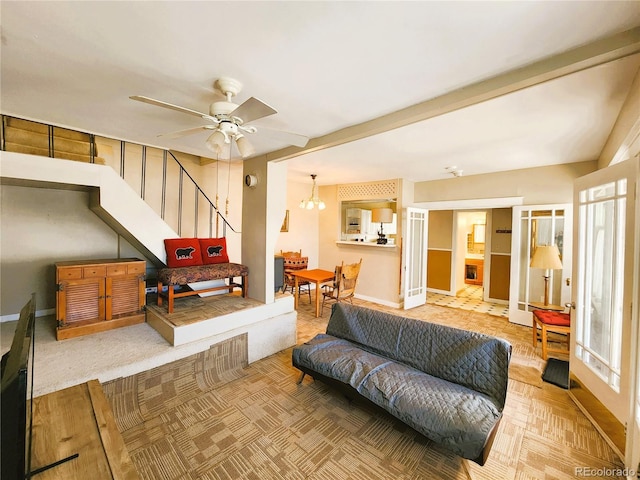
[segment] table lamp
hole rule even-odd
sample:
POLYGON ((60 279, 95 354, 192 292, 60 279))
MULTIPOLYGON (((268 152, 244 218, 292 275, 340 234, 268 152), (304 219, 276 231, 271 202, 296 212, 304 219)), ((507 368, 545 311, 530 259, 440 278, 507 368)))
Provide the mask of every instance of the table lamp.
POLYGON ((540 268, 545 270, 544 277, 544 305, 549 306, 549 278, 550 274, 549 270, 562 269, 562 263, 560 259, 559 251, 556 245, 540 245, 535 249, 533 257, 530 264, 530 268, 540 268))
POLYGON ((393 210, 390 208, 374 208, 372 211, 372 222, 376 223, 380 223, 380 230, 378 234, 377 244, 387 244, 387 240, 385 237, 383 230, 383 223, 391 223, 393 220, 393 210))

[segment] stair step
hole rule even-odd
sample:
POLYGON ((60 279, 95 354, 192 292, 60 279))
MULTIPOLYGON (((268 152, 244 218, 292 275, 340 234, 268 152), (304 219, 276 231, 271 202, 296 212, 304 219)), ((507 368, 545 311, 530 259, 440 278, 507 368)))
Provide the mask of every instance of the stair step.
MULTIPOLYGON (((48 126, 44 124, 12 117, 5 117, 6 121, 5 128, 12 128, 48 135, 48 126)), ((65 138, 68 139, 89 142, 89 134, 60 127, 53 127, 55 137, 65 138)))
MULTIPOLYGON (((48 148, 43 148, 19 144, 7 142, 5 145, 6 151, 11 152, 42 156, 47 158, 49 154, 48 148)), ((66 152, 62 153, 56 151, 57 158, 59 158, 90 163, 91 159, 90 155, 85 155, 66 152)), ((106 161, 100 157, 94 157, 94 163, 102 165, 106 165, 106 161)))

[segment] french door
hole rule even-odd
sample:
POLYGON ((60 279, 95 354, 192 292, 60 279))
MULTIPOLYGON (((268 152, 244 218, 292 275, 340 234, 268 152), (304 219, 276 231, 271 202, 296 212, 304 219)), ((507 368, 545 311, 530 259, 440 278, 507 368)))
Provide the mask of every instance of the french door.
MULTIPOLYGON (((638 431, 638 420, 631 418, 634 405, 638 403, 636 375, 637 368, 638 326, 633 324, 632 300, 637 283, 638 265, 638 232, 636 226, 636 192, 638 177, 638 160, 634 159, 600 170, 576 180, 574 184, 574 218, 575 232, 573 246, 572 326, 570 368, 572 380, 571 395, 589 414, 621 456, 630 455, 637 446, 625 449, 624 440, 615 440, 615 435, 610 433, 601 415, 580 399, 581 391, 592 393, 618 422, 618 437, 624 436, 625 425, 635 424, 638 431)), ((637 458, 634 465, 626 465, 635 468, 638 464, 637 458)))
POLYGON ((404 284, 404 309, 409 309, 422 305, 426 303, 427 241, 427 227, 428 211, 420 208, 408 207, 406 210, 406 217, 404 223, 406 230, 403 236, 404 284))
POLYGON ((569 300, 571 291, 572 261, 571 253, 572 231, 571 204, 514 206, 512 212, 511 264, 509 306, 509 322, 531 327, 533 322, 531 310, 533 306, 540 306, 545 296, 545 289, 548 289, 549 303, 561 307, 569 300), (541 269, 530 267, 531 260, 537 247, 543 245, 556 245, 558 249, 563 269, 545 271, 541 269), (546 283, 544 275, 548 276, 546 283))

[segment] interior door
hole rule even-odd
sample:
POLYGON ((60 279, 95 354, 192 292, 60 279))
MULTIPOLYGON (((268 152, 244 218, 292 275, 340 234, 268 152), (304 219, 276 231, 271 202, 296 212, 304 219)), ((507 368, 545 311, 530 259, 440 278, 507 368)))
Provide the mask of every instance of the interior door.
POLYGON ((509 305, 509 322, 532 327, 531 305, 543 301, 545 285, 544 276, 547 272, 549 277, 548 284, 550 303, 561 306, 570 301, 572 268, 571 244, 572 240, 572 204, 514 206, 512 212, 511 263, 509 305), (537 245, 557 245, 560 254, 563 269, 546 271, 529 267, 537 245))
POLYGON ((404 309, 410 309, 425 304, 426 300, 427 244, 427 227, 428 211, 424 209, 409 207, 406 210, 405 233, 403 237, 404 283, 404 309))
POLYGON ((574 185, 574 220, 575 230, 573 254, 574 271, 570 369, 572 397, 586 410, 622 456, 625 450, 624 425, 631 424, 630 411, 632 403, 636 365, 637 341, 637 327, 632 324, 633 272, 637 270, 637 230, 635 226, 636 212, 636 189, 638 174, 638 159, 618 164, 577 179, 574 185), (609 411, 601 413, 584 399, 585 391, 590 393, 609 411), (611 414, 617 427, 610 429, 607 425, 611 423, 611 414))

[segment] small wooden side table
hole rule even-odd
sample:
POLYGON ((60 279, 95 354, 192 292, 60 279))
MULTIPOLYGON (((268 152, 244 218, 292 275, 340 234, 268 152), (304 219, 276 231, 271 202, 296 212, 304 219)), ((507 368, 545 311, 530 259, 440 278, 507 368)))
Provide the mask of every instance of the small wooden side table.
POLYGON ((561 312, 565 310, 565 307, 559 305, 549 304, 546 305, 542 302, 529 302, 529 306, 535 309, 554 311, 556 311, 561 312))
POLYGON ((289 272, 290 275, 294 276, 295 280, 294 295, 294 308, 297 309, 299 293, 298 283, 300 278, 315 283, 316 289, 315 312, 315 318, 319 317, 320 303, 320 285, 333 280, 335 276, 335 272, 319 269, 314 269, 310 270, 302 270, 289 272))

